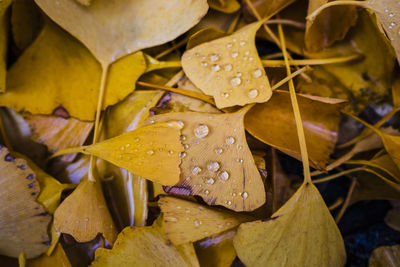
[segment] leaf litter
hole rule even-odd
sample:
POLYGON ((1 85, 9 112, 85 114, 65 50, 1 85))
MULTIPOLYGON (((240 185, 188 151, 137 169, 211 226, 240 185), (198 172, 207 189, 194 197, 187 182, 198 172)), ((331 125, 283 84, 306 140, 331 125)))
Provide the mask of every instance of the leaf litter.
MULTIPOLYGON (((62 0, 16 0, 1 2, 0 88, 0 138, 3 171, 0 179, 4 185, 0 191, 2 202, 0 232, 0 254, 11 258, 0 258, 0 264, 17 263, 30 266, 72 266, 76 264, 99 266, 228 266, 238 261, 247 266, 343 266, 354 258, 346 250, 337 224, 350 205, 358 201, 378 199, 399 200, 400 180, 397 83, 399 50, 398 19, 400 7, 396 1, 254 0, 148 1, 62 0), (328 209, 324 199, 332 188, 330 181, 344 176, 351 177, 345 196, 336 194, 328 209), (379 121, 368 116, 372 110, 380 116, 379 121), (296 167, 295 161, 303 163, 303 173, 296 167), (368 8, 369 13, 357 7, 368 8)), ((396 257, 397 247, 381 247, 372 254, 369 262, 376 265, 396 257)), ((385 221, 396 229, 395 207, 385 221)))

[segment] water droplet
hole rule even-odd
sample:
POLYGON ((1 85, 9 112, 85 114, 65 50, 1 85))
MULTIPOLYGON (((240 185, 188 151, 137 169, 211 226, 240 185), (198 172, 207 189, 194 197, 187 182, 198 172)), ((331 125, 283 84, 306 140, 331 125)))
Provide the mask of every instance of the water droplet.
POLYGON ((221 154, 223 151, 223 149, 221 148, 216 148, 215 151, 216 154, 221 154))
POLYGON ((213 64, 215 65, 212 65, 211 69, 216 72, 220 71, 220 66, 217 64, 213 64))
POLYGON ((207 235, 210 233, 208 231, 204 231, 204 234, 207 235))
POLYGON ((207 62, 203 62, 205 61, 201 62, 201 66, 206 67, 208 65, 207 62))
POLYGON ((198 57, 199 55, 199 53, 195 53, 194 56, 198 57))
POLYGON ((209 162, 207 166, 208 170, 212 172, 217 172, 219 170, 220 166, 221 165, 217 162, 214 161, 210 162, 209 162))
POLYGON ((187 152, 180 152, 179 155, 182 160, 187 154, 185 153, 187 152))
POLYGON ((215 180, 211 177, 208 178, 207 177, 205 181, 203 181, 207 184, 210 184, 211 185, 215 183, 215 180))
POLYGON ((232 43, 228 43, 227 46, 227 48, 231 48, 232 47, 232 43))
POLYGON ((250 57, 249 60, 251 62, 255 59, 252 57, 250 57))
POLYGON ((185 144, 183 145, 184 149, 188 149, 189 148, 189 144, 185 144))
POLYGON ((385 9, 385 12, 388 13, 390 11, 387 9, 385 9))
POLYGON ((242 198, 245 199, 249 198, 248 197, 248 193, 247 192, 243 192, 242 194, 242 198))
POLYGON ((233 52, 231 56, 233 57, 231 58, 234 58, 238 57, 239 53, 237 52, 233 52))
POLYGON ((223 171, 221 172, 220 172, 218 176, 220 180, 225 181, 227 181, 229 178, 229 173, 227 171, 223 171))
POLYGON ((135 138, 134 140, 135 142, 139 142, 141 140, 139 138, 135 138))
POLYGON ((258 96, 259 92, 257 89, 251 89, 248 93, 248 97, 252 99, 256 98, 258 96))
POLYGON ((237 159, 237 162, 242 163, 243 163, 243 159, 237 159))
POLYGON ((195 175, 199 174, 202 170, 200 167, 196 166, 192 169, 192 174, 195 175))
POLYGON ((147 153, 149 155, 153 155, 154 153, 154 151, 152 150, 148 150, 147 153))
POLYGON ((243 60, 246 61, 248 60, 248 57, 246 56, 244 56, 243 60))
POLYGON ((200 226, 201 222, 200 221, 196 219, 194 222, 194 224, 196 228, 200 226))
POLYGON ((179 120, 175 122, 181 127, 184 127, 184 122, 179 120))
POLYGON ((258 78, 262 76, 262 71, 259 69, 257 69, 253 71, 253 76, 254 78, 258 78))
POLYGON ((226 72, 227 71, 228 72, 232 70, 232 65, 230 64, 226 64, 224 68, 226 72))
POLYGON ((236 193, 234 191, 232 194, 233 197, 236 197, 236 193))
POLYGON ((185 211, 187 214, 190 213, 190 209, 186 208, 185 211))
POLYGON ((229 98, 230 94, 226 92, 224 94, 223 92, 223 96, 226 98, 229 98))
POLYGON ((241 83, 241 79, 238 77, 234 77, 231 81, 231 85, 234 86, 239 86, 241 83))
POLYGON ((243 148, 240 144, 237 144, 237 149, 240 150, 243 148))
POLYGON ((175 152, 171 150, 169 151, 168 152, 169 155, 173 155, 174 153, 175 152))
POLYGON ((209 194, 209 190, 205 189, 207 190, 204 190, 204 194, 207 195, 209 194))
POLYGON ((393 13, 389 13, 389 17, 393 17, 395 15, 393 13))
POLYGON ((190 180, 190 176, 187 176, 186 179, 188 182, 190 180))
POLYGON ((232 39, 234 43, 235 42, 238 40, 235 38, 232 39))
POLYGON ((185 135, 181 135, 180 137, 180 141, 185 141, 186 140, 186 136, 185 135))
POLYGON ((199 141, 197 140, 193 141, 197 144, 199 144, 199 141))
POLYGON ((231 201, 226 201, 226 203, 229 207, 232 203, 231 201))
POLYGON ((126 148, 129 148, 130 146, 129 142, 128 144, 125 145, 126 148))
POLYGON ((249 55, 249 51, 245 51, 245 55, 249 55))
POLYGON ((207 125, 203 124, 200 124, 194 129, 194 133, 197 138, 203 138, 207 136, 209 132, 209 129, 207 125))
POLYGON ((215 54, 211 54, 210 56, 210 60, 213 62, 218 61, 219 60, 219 56, 215 54))
POLYGON ((227 143, 225 144, 231 145, 235 143, 235 138, 231 136, 229 137, 227 137, 225 141, 227 143))
POLYGON ((121 146, 120 148, 122 152, 123 151, 125 150, 125 146, 121 146))
POLYGON ((244 46, 246 43, 247 42, 243 40, 240 42, 240 46, 244 46))

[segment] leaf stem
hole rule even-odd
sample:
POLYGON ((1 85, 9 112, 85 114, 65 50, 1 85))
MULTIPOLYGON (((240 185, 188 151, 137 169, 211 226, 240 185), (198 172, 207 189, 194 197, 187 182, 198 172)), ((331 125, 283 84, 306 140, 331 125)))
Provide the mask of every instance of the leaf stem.
POLYGON ((367 1, 352 1, 340 0, 342 1, 337 1, 329 2, 321 6, 314 11, 309 15, 306 18, 306 20, 313 21, 319 13, 320 13, 325 9, 329 7, 343 5, 349 5, 358 6, 366 8, 368 8, 370 7, 367 1))
MULTIPOLYGON (((303 65, 322 65, 333 64, 342 63, 354 60, 361 57, 357 53, 357 55, 353 55, 349 56, 332 58, 318 59, 313 59, 289 60, 289 64, 292 66, 303 65)), ((278 67, 285 66, 285 64, 284 60, 264 60, 266 59, 262 60, 261 61, 264 67, 278 67)))
POLYGON ((281 86, 287 82, 291 80, 295 77, 302 73, 308 69, 308 66, 301 68, 287 76, 283 79, 281 80, 277 83, 272 86, 271 89, 273 91, 277 89, 281 86))
POLYGON ((338 173, 331 175, 318 179, 314 179, 312 182, 315 184, 324 182, 332 180, 343 176, 351 173, 360 171, 364 171, 366 169, 363 167, 359 167, 351 169, 343 171, 342 171, 338 173))
POLYGON ((356 178, 352 178, 352 181, 349 189, 347 193, 346 198, 340 210, 335 219, 335 222, 338 223, 344 214, 346 210, 350 203, 351 197, 354 191, 356 184, 357 180, 356 178))
POLYGON ((382 134, 379 129, 372 125, 364 121, 353 114, 349 112, 342 110, 341 112, 346 115, 359 122, 365 126, 369 128, 375 132, 380 136, 382 135, 382 134))

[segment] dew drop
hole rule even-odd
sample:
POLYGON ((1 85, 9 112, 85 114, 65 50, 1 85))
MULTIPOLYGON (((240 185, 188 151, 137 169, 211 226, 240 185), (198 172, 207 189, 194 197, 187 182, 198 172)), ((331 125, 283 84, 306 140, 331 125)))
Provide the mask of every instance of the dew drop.
POLYGON ((195 53, 194 55, 195 57, 199 57, 199 53, 195 53))
POLYGON ((207 62, 203 62, 205 61, 201 62, 201 66, 206 67, 208 65, 207 62))
POLYGON ((235 143, 235 138, 231 136, 229 137, 227 137, 225 141, 227 143, 225 144, 231 145, 235 143))
POLYGON ((241 83, 241 79, 239 77, 235 77, 231 79, 231 85, 234 86, 239 86, 241 83))
POLYGON ((218 61, 219 60, 219 56, 215 54, 211 54, 210 56, 210 60, 213 62, 218 61))
POLYGON ((243 40, 240 42, 240 46, 244 46, 246 43, 247 42, 243 40))
POLYGON ((220 166, 221 165, 217 162, 214 161, 210 162, 209 162, 207 166, 208 170, 212 172, 217 172, 219 170, 220 166))
POLYGON ((240 144, 237 144, 237 149, 240 150, 243 148, 240 144))
POLYGON ((389 17, 393 17, 395 15, 393 13, 389 13, 389 17))
POLYGON ((215 182, 215 180, 211 177, 207 178, 206 177, 205 183, 208 184, 213 185, 215 182))
POLYGON ((184 122, 180 120, 176 121, 176 122, 181 128, 184 127, 184 122))
POLYGON ((224 68, 226 72, 227 71, 228 72, 232 70, 232 65, 230 64, 226 64, 224 68))
POLYGON ((189 148, 189 144, 185 144, 183 145, 184 149, 188 149, 189 148))
POLYGON ((181 135, 179 140, 181 141, 185 141, 186 140, 186 136, 185 135, 181 135))
POLYGON ((243 159, 237 159, 237 162, 242 163, 243 163, 243 159))
POLYGON ((125 146, 121 146, 120 149, 122 151, 126 150, 125 149, 125 146))
POLYGON ((249 198, 248 197, 248 193, 247 192, 243 192, 242 194, 242 198, 245 199, 249 198))
POLYGON ((215 151, 216 154, 221 154, 223 151, 223 149, 221 148, 216 148, 215 151))
POLYGON ((204 190, 204 194, 207 195, 209 194, 209 190, 205 189, 207 190, 204 190))
POLYGON ((200 167, 196 166, 192 169, 192 174, 195 175, 199 174, 202 170, 200 167))
POLYGON ((226 201, 226 203, 229 207, 232 203, 231 201, 226 201))
POLYGON ((207 136, 209 132, 209 129, 207 125, 203 124, 199 124, 194 130, 194 133, 197 138, 203 138, 207 136))
POLYGON ((248 97, 252 99, 256 98, 258 96, 259 92, 257 89, 251 89, 248 93, 248 97))
POLYGON ((259 69, 257 69, 253 71, 253 76, 254 78, 258 78, 262 76, 262 71, 259 69))
POLYGON ((204 234, 207 235, 210 233, 208 231, 204 231, 204 234))
MULTIPOLYGON (((139 138, 135 138, 134 140, 135 142, 139 142, 141 140, 139 138)), ((153 120, 153 122, 154 122, 154 121, 153 120)))
POLYGON ((237 52, 233 52, 231 56, 233 57, 231 58, 234 58, 238 57, 239 53, 237 52))
POLYGON ((236 193, 234 191, 232 194, 233 197, 236 197, 236 193))
POLYGON ((223 92, 223 96, 226 98, 229 98, 230 94, 226 92, 224 94, 223 92))
POLYGON ((222 171, 218 176, 220 180, 225 181, 227 181, 229 178, 229 173, 226 171, 222 171))
POLYGON ((244 55, 245 53, 245 55, 249 55, 249 51, 245 51, 244 55))
POLYGON ((180 152, 179 155, 182 160, 184 157, 186 157, 187 153, 186 155, 186 152, 180 152))
POLYGON ((154 153, 154 151, 152 150, 148 150, 147 153, 149 155, 153 155, 154 153))
POLYGON ((168 155, 173 155, 174 153, 174 151, 170 150, 169 152, 168 150, 168 155))
POLYGON ((232 47, 232 43, 228 43, 227 46, 227 48, 231 48, 232 47))
POLYGON ((196 228, 200 226, 201 222, 200 221, 196 219, 194 222, 194 224, 196 228))
POLYGON ((190 213, 190 209, 186 208, 185 211, 187 214, 190 213))
POLYGON ((220 71, 220 66, 217 64, 213 64, 215 65, 212 65, 211 69, 216 72, 220 71))

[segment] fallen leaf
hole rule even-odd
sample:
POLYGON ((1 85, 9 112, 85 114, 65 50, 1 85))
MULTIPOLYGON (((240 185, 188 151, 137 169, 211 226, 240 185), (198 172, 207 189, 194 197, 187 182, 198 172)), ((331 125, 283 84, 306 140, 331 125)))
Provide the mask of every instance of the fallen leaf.
POLYGON ((211 235, 220 233, 227 230, 235 227, 241 223, 248 220, 249 218, 225 211, 219 211, 197 203, 173 197, 166 196, 159 199, 158 204, 163 214, 164 223, 163 224, 163 229, 166 237, 175 245, 180 245, 185 243, 197 241, 211 235))
POLYGON ((237 0, 208 0, 208 3, 210 7, 211 8, 224 13, 232 13, 238 11, 238 10, 240 7, 240 5, 237 0))
POLYGON ((396 267, 397 265, 400 261, 400 245, 394 245, 392 246, 381 246, 377 248, 372 251, 372 254, 369 259, 369 267, 396 267))
POLYGON ((166 185, 172 185, 178 182, 180 172, 179 167, 181 160, 179 155, 183 150, 182 145, 179 140, 181 126, 176 123, 162 123, 143 127, 137 129, 89 146, 73 148, 68 148, 55 153, 53 157, 62 154, 79 152, 95 156, 112 163, 142 177, 166 185))
POLYGON ((181 138, 185 151, 180 154, 182 158, 180 180, 172 187, 166 188, 166 192, 188 195, 200 195, 208 205, 221 205, 236 211, 251 211, 261 206, 265 201, 265 192, 262 180, 246 141, 243 120, 247 107, 238 112, 229 114, 217 114, 190 112, 178 113, 169 113, 150 117, 147 121, 148 123, 157 122, 176 121, 183 125, 181 138))
POLYGON ((385 217, 385 223, 393 229, 397 231, 400 231, 400 209, 398 208, 394 208, 390 210, 389 210, 385 217))
POLYGON ((277 266, 283 264, 287 266, 344 266, 346 259, 346 254, 343 240, 337 226, 316 187, 310 183, 304 183, 287 203, 271 216, 270 220, 262 221, 258 221, 241 224, 233 241, 238 256, 243 263, 247 266, 277 266))
MULTIPOLYGON (((255 105, 246 115, 244 120, 246 129, 249 133, 261 141, 299 159, 300 157, 300 151, 292 108, 289 93, 282 91, 276 91, 267 103, 259 104, 255 105)), ((313 100, 303 96, 299 95, 297 97, 304 126, 309 158, 313 166, 319 169, 324 169, 330 158, 330 155, 333 151, 337 138, 339 122, 340 122, 340 109, 344 106, 341 104, 329 104, 319 101, 313 100)))
POLYGON ((6 66, 7 50, 7 45, 8 41, 7 34, 7 23, 8 25, 6 13, 8 9, 8 8, 12 2, 12 0, 6 0, 0 2, 0 93, 2 93, 6 91, 6 72, 7 64, 6 66))
POLYGON ((102 248, 96 249, 95 259, 92 263, 92 266, 138 266, 142 267, 153 266, 199 266, 197 259, 192 259, 196 255, 188 256, 182 253, 175 246, 168 244, 159 227, 152 225, 154 226, 140 227, 126 227, 118 236, 118 238, 112 250, 102 248), (189 256, 191 260, 187 260, 189 256))
MULTIPOLYGON (((307 21, 306 25, 305 40, 305 45, 308 50, 313 52, 320 51, 327 47, 331 46, 334 42, 343 39, 351 27, 355 25, 358 17, 357 8, 354 6, 338 6, 325 10, 316 17, 315 20, 307 21)), ((328 0, 310 0, 308 6, 308 14, 310 14, 319 7, 328 2, 328 0)))
MULTIPOLYGON (((93 120, 97 103, 97 93, 95 89, 100 86, 101 67, 86 48, 67 33, 48 20, 43 30, 34 42, 23 54, 12 67, 7 75, 9 92, 0 95, 0 104, 11 107, 18 111, 23 109, 33 114, 52 114, 57 108, 62 107, 73 117, 83 120, 93 120)), ((137 52, 112 65, 109 72, 106 95, 103 108, 116 103, 132 92, 135 88, 135 81, 144 73, 146 66, 142 52, 137 52)))
MULTIPOLYGON (((25 121, 29 124, 32 138, 37 142, 46 145, 52 153, 64 148, 83 145, 93 127, 93 123, 89 122, 83 122, 73 118, 64 119, 64 118, 54 116, 32 115, 28 114, 24 116, 25 121)), ((75 156, 73 155, 66 155, 63 159, 67 161, 72 161, 75 156)))
MULTIPOLYGON (((296 1, 297 0, 250 0, 254 7, 263 19, 264 18, 269 18, 277 14, 277 13, 296 1)), ((245 17, 245 18, 249 19, 254 17, 253 13, 249 7, 246 1, 243 2, 246 2, 244 11, 245 17)))
POLYGON ((192 27, 206 14, 208 7, 206 0, 193 1, 181 0, 175 0, 166 2, 157 0, 137 1, 126 0, 116 3, 112 3, 106 0, 95 0, 89 7, 85 7, 79 4, 74 0, 69 0, 57 2, 50 0, 34 0, 43 10, 46 14, 73 35, 77 37, 93 54, 102 64, 108 64, 130 53, 149 47, 155 46, 172 40, 192 27))
POLYGON ((100 233, 112 245, 117 237, 117 230, 108 210, 101 188, 100 182, 92 182, 84 179, 78 186, 60 205, 56 210, 54 214, 54 227, 57 232, 69 234, 73 236, 78 242, 87 242, 92 240, 100 233))
POLYGON ((215 39, 227 36, 227 34, 223 31, 217 28, 213 27, 207 27, 209 28, 205 28, 201 29, 190 36, 187 43, 186 48, 187 50, 199 45, 208 41, 211 41, 215 39))
POLYGON ((93 0, 76 0, 77 2, 85 6, 90 6, 90 5, 92 1, 93 0))
POLYGON ((0 147, 0 154, 1 160, 0 172, 2 173, 0 181, 2 190, 0 194, 0 201, 1 205, 0 216, 0 250, 1 254, 11 257, 17 257, 21 252, 25 253, 27 258, 34 258, 45 252, 48 248, 49 244, 49 238, 47 232, 48 225, 51 219, 51 217, 41 205, 37 201, 37 197, 40 192, 40 187, 35 174, 24 159, 14 158, 5 147, 0 147))
POLYGON ((27 266, 32 267, 44 267, 48 266, 67 267, 72 267, 72 266, 61 244, 59 242, 51 256, 45 255, 44 255, 38 258, 32 260, 28 260, 27 265, 27 266))
POLYGON ((272 90, 255 46, 255 35, 262 22, 257 22, 246 26, 229 36, 210 41, 197 46, 185 52, 182 57, 182 66, 189 79, 200 89, 206 94, 214 97, 216 104, 219 109, 233 106, 264 102, 268 101, 272 94, 272 90))

